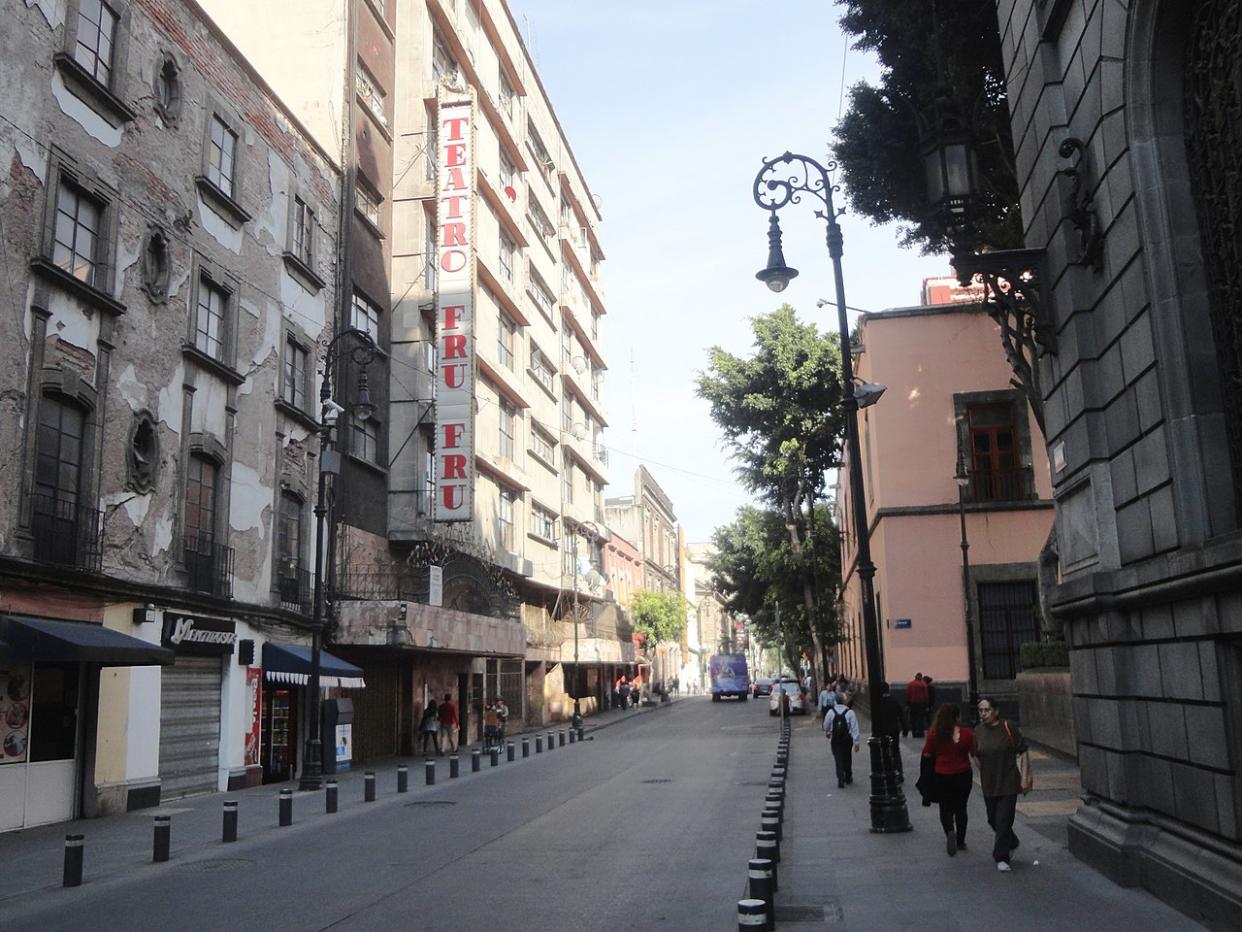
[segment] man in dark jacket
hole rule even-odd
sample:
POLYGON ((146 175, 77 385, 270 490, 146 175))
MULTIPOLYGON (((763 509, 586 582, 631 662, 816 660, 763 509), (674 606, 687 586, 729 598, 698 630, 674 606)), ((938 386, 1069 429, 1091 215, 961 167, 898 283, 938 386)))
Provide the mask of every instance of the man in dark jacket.
POLYGON ((913 738, 924 738, 928 703, 928 691, 921 672, 917 672, 915 676, 906 686, 906 703, 910 719, 910 727, 913 738))
POLYGON ((904 781, 900 744, 902 721, 901 708, 891 694, 890 687, 885 683, 880 689, 880 696, 874 710, 873 726, 875 735, 882 738, 886 737, 891 739, 892 757, 894 768, 900 780, 904 781))

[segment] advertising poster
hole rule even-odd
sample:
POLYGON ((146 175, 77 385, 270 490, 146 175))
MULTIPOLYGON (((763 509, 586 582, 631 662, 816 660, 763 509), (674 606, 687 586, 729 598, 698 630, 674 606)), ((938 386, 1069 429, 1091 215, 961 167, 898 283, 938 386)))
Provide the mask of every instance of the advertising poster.
POLYGON ((262 670, 254 667, 248 667, 247 672, 247 699, 251 713, 251 719, 245 741, 245 762, 247 766, 258 765, 260 761, 261 727, 262 695, 261 696, 262 670))
POLYGON ((31 680, 29 668, 6 669, 0 668, 0 764, 24 762, 27 758, 29 731, 31 680))
POLYGON ((335 728, 335 757, 337 764, 337 772, 349 770, 352 756, 352 724, 337 724, 335 728))

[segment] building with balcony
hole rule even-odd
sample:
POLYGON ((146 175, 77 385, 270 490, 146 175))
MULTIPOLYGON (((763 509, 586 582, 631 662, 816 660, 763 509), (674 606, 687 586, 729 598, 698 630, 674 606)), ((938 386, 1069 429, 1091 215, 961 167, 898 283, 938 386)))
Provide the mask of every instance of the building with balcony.
MULTIPOLYGON (((1020 644, 1041 639, 1038 559, 1053 522, 1048 463, 1025 397, 1010 385, 1006 361, 998 349, 998 328, 979 303, 954 303, 861 314, 854 348, 858 378, 888 386, 881 402, 860 411, 860 437, 884 671, 897 696, 917 671, 935 678, 938 701, 963 701, 967 691, 971 636, 980 691, 1005 703, 1016 700, 1020 644), (963 514, 971 568, 964 577, 961 546, 963 514), (954 478, 965 469, 965 488, 954 478)), ((841 469, 835 495, 837 524, 842 530, 842 642, 836 646, 836 668, 856 681, 867 681, 855 531, 846 462, 841 469)))
POLYGON ((0 42, 0 81, 13 92, 0 101, 0 145, 4 151, 2 276, 12 303, 0 324, 0 392, 7 413, 0 421, 7 466, 0 472, 0 667, 11 726, 0 761, 0 830, 156 804, 165 799, 288 775, 296 764, 300 719, 297 695, 261 694, 265 656, 304 645, 316 455, 316 344, 330 333, 337 292, 340 167, 195 3, 69 1, 11 6, 0 42))

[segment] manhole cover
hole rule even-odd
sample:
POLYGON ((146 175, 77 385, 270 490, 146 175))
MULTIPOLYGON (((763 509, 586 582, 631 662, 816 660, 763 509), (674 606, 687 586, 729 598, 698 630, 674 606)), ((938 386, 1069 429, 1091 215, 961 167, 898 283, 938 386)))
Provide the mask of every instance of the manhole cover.
POLYGON ((640 781, 640 783, 645 784, 662 784, 674 782, 670 779, 664 778, 658 778, 656 779, 648 779, 640 781))
POLYGON ((205 871, 212 871, 225 870, 235 868, 248 867, 255 864, 255 861, 248 859, 215 859, 211 860, 200 861, 185 865, 189 869, 205 871))
POLYGON ((405 807, 423 807, 446 806, 451 806, 456 805, 456 801, 444 800, 421 800, 407 803, 405 807))

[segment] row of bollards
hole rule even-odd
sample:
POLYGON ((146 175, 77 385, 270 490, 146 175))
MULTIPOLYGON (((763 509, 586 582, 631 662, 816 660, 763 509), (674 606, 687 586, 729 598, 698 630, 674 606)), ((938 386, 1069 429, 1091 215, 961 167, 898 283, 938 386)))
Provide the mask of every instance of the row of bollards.
MULTIPOLYGON (((85 839, 84 834, 69 834, 65 836, 62 887, 81 886, 83 875, 85 839)), ((171 815, 155 815, 154 822, 152 861, 158 863, 166 862, 171 858, 171 815)), ((222 843, 232 843, 238 840, 239 820, 238 801, 223 800, 222 843)), ((293 789, 285 788, 278 792, 278 826, 285 827, 293 824, 293 789)), ((583 741, 583 728, 546 733, 548 751, 558 747, 583 741)), ((339 790, 337 780, 325 780, 325 813, 332 814, 339 812, 339 790)), ((364 771, 363 802, 375 802, 377 797, 376 772, 364 771)), ((409 774, 407 765, 398 765, 396 772, 396 789, 398 793, 407 793, 409 789, 409 774)), ((425 781, 428 786, 436 785, 437 765, 433 758, 425 761, 425 781)), ((456 780, 460 775, 459 755, 454 754, 449 757, 449 777, 456 780)), ((471 773, 480 772, 482 751, 475 747, 471 752, 471 773)), ((500 764, 500 747, 494 746, 487 750, 492 768, 500 764)), ((516 744, 509 740, 505 747, 506 761, 516 761, 516 744)), ((521 737, 521 758, 530 758, 530 738, 521 737)), ((534 741, 534 753, 541 754, 544 748, 544 735, 536 734, 534 741)))
POLYGON ((776 929, 775 896, 779 888, 780 847, 783 836, 783 816, 790 744, 790 730, 789 719, 782 719, 776 761, 768 781, 759 830, 756 834, 755 856, 748 861, 747 897, 738 901, 737 907, 739 932, 755 932, 759 930, 772 930, 776 929))

